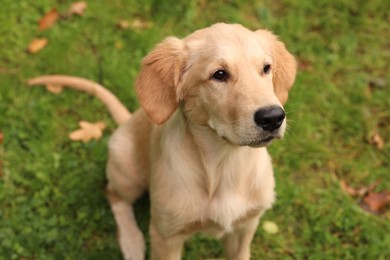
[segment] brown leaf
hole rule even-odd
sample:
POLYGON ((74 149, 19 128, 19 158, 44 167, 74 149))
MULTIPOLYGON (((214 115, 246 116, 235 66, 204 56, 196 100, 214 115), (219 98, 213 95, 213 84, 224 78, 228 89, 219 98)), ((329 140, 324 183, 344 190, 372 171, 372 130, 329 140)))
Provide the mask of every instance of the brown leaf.
POLYGON ((136 18, 135 21, 134 19, 130 25, 130 27, 136 30, 141 30, 149 28, 152 26, 152 23, 148 21, 146 21, 136 18))
POLYGON ((128 29, 130 26, 129 22, 125 20, 122 20, 118 22, 117 25, 120 29, 128 29))
POLYGON ((93 139, 97 140, 101 138, 104 130, 106 126, 104 122, 100 121, 95 123, 92 123, 84 121, 80 121, 79 123, 80 129, 74 131, 69 134, 69 138, 73 141, 80 141, 87 142, 93 139))
POLYGON ((1 131, 0 133, 0 144, 2 144, 4 137, 4 135, 1 131))
POLYGON ((385 143, 383 139, 379 133, 376 132, 371 136, 370 143, 376 147, 381 150, 384 148, 385 143))
POLYGON ((29 44, 27 49, 29 53, 33 54, 38 52, 44 48, 47 45, 48 41, 47 39, 43 38, 35 38, 37 39, 33 39, 29 44))
POLYGON ((49 28, 53 26, 58 19, 59 18, 59 14, 55 8, 52 9, 52 10, 44 15, 45 16, 41 18, 39 22, 39 30, 41 31, 49 28))
POLYGON ((344 180, 341 180, 340 183, 342 190, 346 192, 348 194, 352 196, 356 196, 358 194, 357 190, 348 185, 344 180))
POLYGON ((76 2, 72 3, 67 13, 68 16, 71 16, 75 14, 82 16, 84 15, 84 11, 85 11, 87 7, 87 3, 83 1, 79 1, 81 2, 76 2))
POLYGON ((63 90, 63 86, 57 85, 47 84, 46 87, 46 89, 50 92, 54 94, 58 94, 62 92, 63 90))
POLYGON ((361 207, 377 214, 381 212, 387 205, 390 205, 390 192, 383 192, 377 193, 373 192, 369 192, 367 196, 363 199, 361 207))
POLYGON ((354 188, 348 185, 345 180, 341 180, 340 183, 342 189, 348 194, 352 196, 363 196, 370 192, 372 192, 375 188, 380 182, 380 180, 375 181, 375 182, 368 186, 362 186, 358 188, 354 188))

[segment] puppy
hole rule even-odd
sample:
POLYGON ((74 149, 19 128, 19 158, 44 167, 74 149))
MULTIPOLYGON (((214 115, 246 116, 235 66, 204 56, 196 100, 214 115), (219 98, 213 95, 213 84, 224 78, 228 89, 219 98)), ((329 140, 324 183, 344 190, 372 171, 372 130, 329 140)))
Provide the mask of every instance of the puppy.
POLYGON ((109 144, 109 156, 107 166, 107 194, 117 224, 119 243, 124 259, 144 259, 145 251, 144 239, 134 217, 132 205, 145 191, 149 191, 151 203, 150 238, 152 259, 180 259, 184 242, 191 235, 200 231, 215 236, 224 242, 226 259, 250 259, 250 244, 256 230, 260 217, 274 202, 274 181, 271 159, 265 147, 275 139, 283 138, 286 127, 286 120, 283 106, 294 81, 296 72, 296 61, 276 36, 265 30, 251 31, 240 25, 219 23, 207 28, 196 31, 183 39, 171 37, 158 44, 152 52, 143 59, 140 73, 136 82, 136 90, 142 107, 131 115, 123 105, 108 91, 96 83, 81 79, 63 76, 46 76, 31 80, 29 84, 62 84, 94 94, 104 102, 115 119, 120 125, 111 138, 109 144))

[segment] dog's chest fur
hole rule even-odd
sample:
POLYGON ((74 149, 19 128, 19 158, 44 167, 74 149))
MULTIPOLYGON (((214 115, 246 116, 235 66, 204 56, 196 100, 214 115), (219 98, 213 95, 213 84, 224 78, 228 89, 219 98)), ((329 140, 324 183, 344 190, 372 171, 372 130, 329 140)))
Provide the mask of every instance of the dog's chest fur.
POLYGON ((156 165, 155 172, 152 176, 151 186, 159 186, 159 190, 151 187, 151 195, 153 207, 158 207, 159 218, 164 219, 162 229, 169 233, 190 233, 201 230, 219 236, 234 229, 234 226, 244 219, 257 215, 271 206, 274 200, 274 182, 270 159, 265 149, 254 149, 247 147, 214 147, 203 154, 199 154, 197 149, 188 149, 193 145, 186 139, 180 124, 170 127, 168 131, 161 130, 162 141, 161 156, 156 165), (165 191, 153 194, 153 190, 165 191), (165 135, 169 131, 169 135, 165 135))

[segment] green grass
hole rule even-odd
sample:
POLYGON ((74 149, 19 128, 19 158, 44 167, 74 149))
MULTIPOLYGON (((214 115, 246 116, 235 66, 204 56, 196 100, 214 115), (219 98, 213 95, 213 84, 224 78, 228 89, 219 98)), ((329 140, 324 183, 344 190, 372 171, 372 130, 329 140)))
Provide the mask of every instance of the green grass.
MULTIPOLYGON (((101 83, 114 92, 133 111, 138 107, 133 86, 141 58, 158 42, 168 35, 184 36, 193 31, 219 21, 237 22, 253 29, 266 27, 277 33, 299 60, 300 69, 287 106, 290 130, 284 141, 274 143, 269 149, 274 159, 278 198, 274 208, 266 213, 262 219, 275 222, 279 227, 279 234, 265 234, 260 225, 252 245, 252 259, 390 259, 390 208, 380 215, 371 215, 360 209, 359 200, 348 196, 340 189, 339 181, 344 180, 353 186, 367 185, 381 179, 376 191, 390 190, 390 78, 389 15, 390 1, 379 0, 365 1, 344 0, 340 1, 285 0, 281 1, 227 0, 216 3, 209 1, 155 1, 89 1, 85 16, 62 19, 52 28, 42 32, 38 31, 37 21, 53 7, 64 13, 72 1, 25 1, 1 0, 0 16, 0 130, 4 135, 4 141, 0 148, 0 159, 3 163, 0 178, 0 259, 120 259, 120 253, 115 238, 115 223, 104 195, 106 151, 107 141, 115 126, 102 104, 90 96, 66 90, 60 95, 53 95, 40 88, 29 89, 26 85, 26 79, 43 74, 60 73, 85 77, 101 83), (70 142, 67 136, 81 119, 91 121, 104 120, 109 126, 102 140, 85 143, 70 142), (142 30, 119 30, 115 24, 120 20, 133 20, 137 18, 152 22, 152 27, 142 30), (50 42, 45 49, 33 55, 26 53, 27 44, 35 37, 46 37, 50 42), (385 147, 381 150, 367 142, 375 131, 385 139, 385 147), (386 82, 370 90, 368 82, 378 79, 386 82)), ((196 236, 186 244, 185 259, 223 257, 222 247, 217 241, 203 236, 196 236)), ((137 216, 145 233, 148 225, 148 198, 137 203, 137 216)))

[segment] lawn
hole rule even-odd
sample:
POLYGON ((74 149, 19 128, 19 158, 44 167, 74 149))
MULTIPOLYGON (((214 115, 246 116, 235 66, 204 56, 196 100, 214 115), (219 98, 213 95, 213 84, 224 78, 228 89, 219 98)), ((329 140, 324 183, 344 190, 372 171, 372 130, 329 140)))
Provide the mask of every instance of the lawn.
MULTIPOLYGON (((29 78, 44 74, 65 74, 83 77, 99 82, 116 94, 132 112, 138 107, 133 87, 141 59, 160 41, 170 35, 182 37, 198 29, 220 21, 242 24, 252 29, 267 28, 279 35, 299 62, 299 72, 286 107, 289 121, 289 130, 284 140, 273 143, 269 149, 274 159, 278 198, 273 208, 265 214, 252 244, 252 259, 390 259, 390 206, 383 208, 379 214, 371 214, 359 207, 364 195, 352 196, 342 188, 342 181, 355 188, 377 183, 372 192, 390 192, 390 28, 390 1, 381 0, 359 1, 350 0, 332 1, 288 0, 274 1, 236 0, 215 2, 201 0, 183 1, 129 0, 89 1, 83 16, 64 16, 73 1, 61 0, 18 1, 0 0, 0 132, 3 136, 0 155, 0 259, 120 259, 121 255, 117 244, 115 223, 104 194, 107 140, 116 127, 103 105, 91 96, 67 90, 57 96, 41 88, 28 88, 26 82, 29 78), (108 126, 102 139, 86 143, 69 141, 68 133, 78 128, 79 120, 96 121, 103 120, 108 126), (55 7, 62 15, 53 27, 42 31, 38 30, 38 20, 55 7), (40 51, 31 55, 25 50, 33 38, 46 38, 49 43, 40 51), (272 234, 265 232, 262 226, 263 221, 272 221, 278 226, 279 232, 272 234), (128 21, 128 28, 119 28, 118 21, 128 21)), ((223 251, 218 241, 199 235, 186 243, 184 259, 223 258, 223 251)), ((143 229, 147 233, 148 219, 148 198, 137 202, 137 217, 143 229)))

